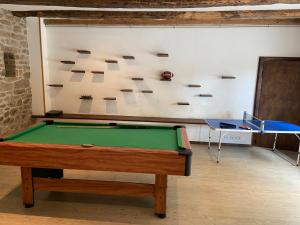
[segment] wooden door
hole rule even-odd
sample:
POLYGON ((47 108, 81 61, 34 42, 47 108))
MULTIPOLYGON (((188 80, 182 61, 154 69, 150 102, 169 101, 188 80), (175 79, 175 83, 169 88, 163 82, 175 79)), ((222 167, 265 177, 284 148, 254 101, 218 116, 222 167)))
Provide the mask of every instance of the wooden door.
MULTIPOLYGON (((254 114, 255 116, 263 119, 280 120, 300 125, 300 58, 277 58, 261 57, 259 61, 259 65, 257 81, 254 114)), ((298 139, 293 135, 279 135, 277 142, 277 149, 298 151, 298 139)), ((253 135, 253 144, 262 147, 272 148, 274 137, 274 135, 253 135)))

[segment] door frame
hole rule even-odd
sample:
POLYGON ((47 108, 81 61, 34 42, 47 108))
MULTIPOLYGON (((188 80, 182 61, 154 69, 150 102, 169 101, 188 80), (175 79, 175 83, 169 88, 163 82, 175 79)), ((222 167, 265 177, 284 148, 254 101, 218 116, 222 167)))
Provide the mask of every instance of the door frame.
POLYGON ((300 61, 300 57, 268 57, 263 56, 259 57, 258 67, 256 85, 255 95, 253 111, 254 116, 258 117, 259 108, 259 104, 261 95, 262 88, 263 74, 263 66, 264 62, 271 61, 281 60, 288 61, 300 61))

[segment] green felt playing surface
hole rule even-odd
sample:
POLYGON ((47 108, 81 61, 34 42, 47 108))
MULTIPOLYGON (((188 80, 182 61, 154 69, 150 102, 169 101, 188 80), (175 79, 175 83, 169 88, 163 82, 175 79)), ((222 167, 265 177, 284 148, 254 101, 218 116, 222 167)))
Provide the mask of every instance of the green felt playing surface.
POLYGON ((167 149, 180 150, 182 145, 180 129, 173 129, 172 127, 146 126, 125 125, 121 125, 114 128, 97 128, 92 126, 110 126, 106 124, 70 123, 56 122, 54 124, 46 125, 43 123, 34 127, 23 131, 15 135, 9 137, 4 141, 33 143, 50 144, 60 144, 73 145, 92 144, 98 146, 128 147, 135 148, 162 149, 167 149), (69 128, 63 128, 59 126, 72 126, 69 128), (91 128, 87 128, 87 126, 91 126, 91 128), (85 126, 82 128, 79 126, 85 126), (71 127, 76 126, 78 127, 71 127))

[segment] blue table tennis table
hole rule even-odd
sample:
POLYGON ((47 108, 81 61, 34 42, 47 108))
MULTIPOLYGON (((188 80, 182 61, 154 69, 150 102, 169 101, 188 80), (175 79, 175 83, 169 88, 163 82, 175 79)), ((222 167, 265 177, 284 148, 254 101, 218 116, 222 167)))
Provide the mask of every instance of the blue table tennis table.
POLYGON ((300 155, 300 126, 281 121, 265 120, 261 120, 251 115, 244 111, 243 119, 237 120, 239 119, 207 119, 206 122, 209 127, 209 137, 208 148, 211 149, 211 131, 213 130, 219 132, 218 144, 217 163, 221 162, 220 161, 220 156, 222 141, 225 135, 231 132, 249 133, 268 134, 275 134, 275 136, 272 150, 275 151, 276 149, 276 143, 278 134, 293 134, 298 138, 299 142, 299 148, 296 163, 297 167, 299 165, 300 155), (222 123, 232 124, 235 127, 226 127, 222 126, 222 123), (247 127, 248 129, 241 128, 241 126, 247 127))

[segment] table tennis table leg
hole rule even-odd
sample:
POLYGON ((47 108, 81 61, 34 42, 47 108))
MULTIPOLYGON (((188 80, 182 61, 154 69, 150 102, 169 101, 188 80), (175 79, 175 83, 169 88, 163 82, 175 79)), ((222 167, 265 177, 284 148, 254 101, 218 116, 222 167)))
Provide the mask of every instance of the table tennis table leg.
POLYGON ((299 142, 299 147, 298 152, 296 165, 299 166, 300 154, 300 136, 296 134, 294 135, 298 138, 299 142))
POLYGON ((208 148, 209 150, 211 147, 211 128, 209 128, 209 135, 208 148))
POLYGON ((275 151, 276 150, 276 146, 278 134, 276 132, 273 144, 273 149, 271 150, 275 151))
POLYGON ((221 148, 222 142, 222 131, 220 131, 219 136, 219 141, 218 150, 217 159, 217 163, 219 163, 220 155, 221 148))

